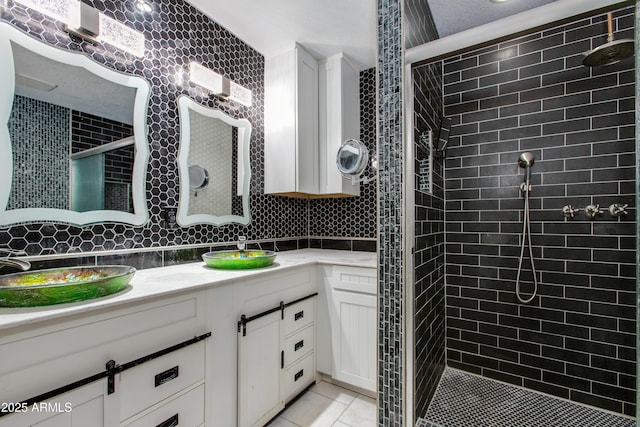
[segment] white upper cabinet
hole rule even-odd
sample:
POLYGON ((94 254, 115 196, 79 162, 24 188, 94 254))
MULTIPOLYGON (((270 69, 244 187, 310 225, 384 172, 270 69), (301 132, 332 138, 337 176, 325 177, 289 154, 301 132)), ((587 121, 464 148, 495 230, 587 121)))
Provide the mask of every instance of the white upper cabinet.
POLYGON ((350 180, 343 179, 334 162, 342 140, 349 138, 359 138, 360 123, 359 100, 359 74, 341 53, 319 62, 298 44, 294 49, 265 61, 265 193, 299 197, 321 197, 359 195, 359 186, 352 186, 350 180))
POLYGON ((319 67, 319 135, 320 159, 320 193, 327 195, 360 195, 360 185, 353 185, 351 179, 343 177, 339 172, 336 166, 336 158, 339 148, 345 139, 360 139, 359 71, 352 65, 344 55, 340 53, 320 62, 319 67))
POLYGON ((265 61, 265 193, 292 195, 296 193, 319 194, 318 123, 318 61, 298 45, 293 50, 265 61))

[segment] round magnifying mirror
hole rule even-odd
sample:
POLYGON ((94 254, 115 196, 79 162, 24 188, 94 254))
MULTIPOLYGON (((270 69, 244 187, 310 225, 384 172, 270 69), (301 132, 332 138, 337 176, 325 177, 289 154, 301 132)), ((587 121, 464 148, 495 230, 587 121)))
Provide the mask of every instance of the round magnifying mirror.
POLYGON ((201 189, 207 186, 209 180, 209 176, 208 171, 204 168, 200 166, 196 165, 191 165, 188 170, 190 187, 192 190, 196 190, 201 189))
POLYGON ((336 161, 337 167, 341 174, 351 177, 356 176, 360 176, 364 171, 367 166, 369 159, 369 151, 365 145, 360 141, 352 139, 346 139, 338 150, 336 161))

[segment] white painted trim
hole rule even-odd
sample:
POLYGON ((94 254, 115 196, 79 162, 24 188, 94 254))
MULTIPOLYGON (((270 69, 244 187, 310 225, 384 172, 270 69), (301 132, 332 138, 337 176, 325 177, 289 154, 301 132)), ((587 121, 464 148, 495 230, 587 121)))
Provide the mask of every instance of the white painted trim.
POLYGON ((620 0, 559 0, 543 6, 513 15, 482 25, 408 49, 405 54, 405 64, 411 64, 424 61, 514 34, 603 8, 607 8, 620 3, 620 0))

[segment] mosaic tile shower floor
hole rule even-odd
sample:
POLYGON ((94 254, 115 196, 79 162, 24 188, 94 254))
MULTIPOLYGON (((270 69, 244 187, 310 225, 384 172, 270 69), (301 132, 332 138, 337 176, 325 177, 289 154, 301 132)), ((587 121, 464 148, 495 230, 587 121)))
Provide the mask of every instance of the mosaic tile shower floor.
POLYGON ((635 427, 635 420, 566 401, 542 394, 473 375, 456 369, 446 368, 424 419, 418 419, 416 427, 584 427, 635 427))

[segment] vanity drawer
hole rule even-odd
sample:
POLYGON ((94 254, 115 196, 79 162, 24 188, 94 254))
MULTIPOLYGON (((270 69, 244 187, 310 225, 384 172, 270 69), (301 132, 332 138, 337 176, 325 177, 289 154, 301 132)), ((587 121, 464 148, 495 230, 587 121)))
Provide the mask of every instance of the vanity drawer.
POLYGON ((165 355, 125 371, 121 373, 119 383, 116 387, 116 393, 120 393, 121 411, 121 420, 126 419, 137 413, 199 381, 205 380, 205 343, 202 341, 165 355))
POLYGON ((315 317, 314 311, 315 305, 315 297, 311 297, 294 304, 286 307, 284 311, 284 317, 283 324, 284 336, 286 337, 293 332, 302 328, 312 323, 315 317))
POLYGON ((331 285, 334 290, 341 290, 353 292, 365 293, 375 295, 377 294, 377 270, 373 268, 354 267, 344 266, 333 266, 332 270, 331 285))
POLYGON ((287 367, 314 349, 314 329, 313 325, 309 325, 309 326, 297 332, 291 336, 285 339, 284 352, 284 366, 287 367))
POLYGON ((205 408, 204 406, 205 394, 204 385, 200 385, 168 402, 147 414, 132 421, 123 423, 123 427, 195 427, 203 425, 205 408))
POLYGON ((284 390, 285 404, 312 383, 315 379, 314 353, 312 352, 297 362, 285 371, 284 378, 284 390))

